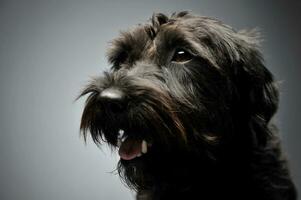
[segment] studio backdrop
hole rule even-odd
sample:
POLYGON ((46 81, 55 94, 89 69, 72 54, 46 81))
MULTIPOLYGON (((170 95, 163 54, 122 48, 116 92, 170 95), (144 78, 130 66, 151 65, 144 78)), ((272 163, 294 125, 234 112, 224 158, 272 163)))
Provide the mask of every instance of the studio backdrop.
POLYGON ((110 67, 105 56, 109 42, 119 34, 120 30, 125 30, 134 25, 146 22, 154 12, 162 12, 168 15, 175 11, 189 10, 196 14, 214 17, 237 29, 259 28, 263 36, 262 50, 267 68, 275 74, 276 79, 280 81, 280 89, 281 93, 280 108, 274 119, 279 129, 284 149, 288 157, 293 178, 299 190, 301 190, 300 124, 301 112, 301 103, 300 83, 301 69, 300 65, 301 39, 300 1, 261 0, 245 1, 231 0, 227 1, 207 0, 167 0, 159 1, 135 0, 131 1, 117 0, 108 1, 100 0, 83 1, 77 0, 49 1, 28 0, 24 1, 10 0, 1 0, 0 5, 0 153, 0 200, 96 200, 101 199, 121 200, 134 199, 134 194, 121 183, 115 169, 119 156, 104 145, 99 149, 88 136, 86 145, 79 131, 80 119, 85 99, 75 100, 92 76, 99 75, 110 67))

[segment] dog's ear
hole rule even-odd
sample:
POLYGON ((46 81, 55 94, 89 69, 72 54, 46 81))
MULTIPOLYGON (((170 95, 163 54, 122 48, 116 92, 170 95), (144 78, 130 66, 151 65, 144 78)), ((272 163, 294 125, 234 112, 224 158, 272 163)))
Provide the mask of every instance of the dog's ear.
POLYGON ((154 27, 158 28, 159 27, 163 24, 167 23, 168 21, 168 17, 165 15, 161 13, 154 13, 152 16, 151 20, 154 27))
POLYGON ((253 141, 257 143, 257 145, 265 145, 269 136, 269 124, 271 119, 277 110, 278 106, 278 89, 271 72, 265 67, 261 52, 259 51, 258 44, 258 34, 254 34, 253 32, 249 33, 242 31, 243 32, 238 32, 240 39, 237 45, 238 58, 237 62, 234 62, 234 84, 236 88, 236 94, 239 112, 243 112, 240 115, 245 117, 247 123, 254 136, 253 141))

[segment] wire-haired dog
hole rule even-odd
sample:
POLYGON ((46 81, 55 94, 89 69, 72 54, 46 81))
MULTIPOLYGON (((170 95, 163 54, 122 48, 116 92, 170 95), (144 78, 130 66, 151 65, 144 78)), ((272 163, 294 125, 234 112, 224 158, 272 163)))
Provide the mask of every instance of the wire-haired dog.
POLYGON ((90 133, 94 141, 98 144, 103 140, 119 151, 120 160, 117 168, 120 176, 128 186, 138 192, 137 199, 189 199, 292 200, 296 199, 296 194, 285 159, 282 155, 275 127, 270 122, 278 107, 278 91, 272 75, 264 65, 261 53, 258 48, 258 34, 254 31, 237 31, 215 19, 193 15, 187 12, 179 12, 168 17, 163 14, 154 14, 149 24, 139 26, 127 32, 122 32, 120 37, 114 40, 108 53, 108 58, 113 67, 101 77, 94 78, 80 96, 89 94, 82 116, 81 129, 85 137, 90 133))

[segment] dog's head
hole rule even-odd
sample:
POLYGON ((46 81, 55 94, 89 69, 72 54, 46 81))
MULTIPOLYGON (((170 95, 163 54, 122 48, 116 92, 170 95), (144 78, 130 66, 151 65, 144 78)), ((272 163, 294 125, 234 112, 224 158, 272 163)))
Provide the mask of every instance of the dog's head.
POLYGON ((105 141, 114 148, 118 149, 121 159, 118 166, 120 174, 126 179, 127 183, 135 188, 145 187, 153 180, 146 175, 152 172, 164 171, 163 163, 171 163, 175 160, 179 161, 184 157, 196 156, 217 159, 219 152, 223 152, 239 140, 244 146, 253 145, 264 145, 269 137, 266 133, 267 125, 277 108, 278 96, 271 73, 263 66, 261 54, 258 49, 258 40, 256 31, 237 31, 215 19, 192 15, 186 12, 179 12, 168 17, 162 14, 154 14, 150 23, 138 26, 127 32, 122 32, 120 37, 114 40, 108 52, 108 58, 112 66, 111 70, 96 78, 85 88, 81 95, 89 94, 82 117, 81 128, 85 137, 89 131, 96 144, 105 141))

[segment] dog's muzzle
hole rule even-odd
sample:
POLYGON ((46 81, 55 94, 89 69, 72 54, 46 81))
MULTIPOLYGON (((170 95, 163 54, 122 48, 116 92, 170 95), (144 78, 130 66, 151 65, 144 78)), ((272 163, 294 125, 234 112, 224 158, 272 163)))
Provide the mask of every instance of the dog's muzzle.
MULTIPOLYGON (((99 95, 99 100, 108 115, 120 115, 124 113, 126 111, 128 103, 128 99, 123 91, 122 91, 116 87, 111 87, 102 91, 99 95)), ((142 155, 147 153, 148 148, 149 144, 144 140, 131 139, 126 136, 125 131, 126 130, 120 129, 119 128, 118 135, 118 141, 117 145, 119 148, 119 152, 118 150, 120 157, 124 160, 131 160, 142 156, 142 155)))

